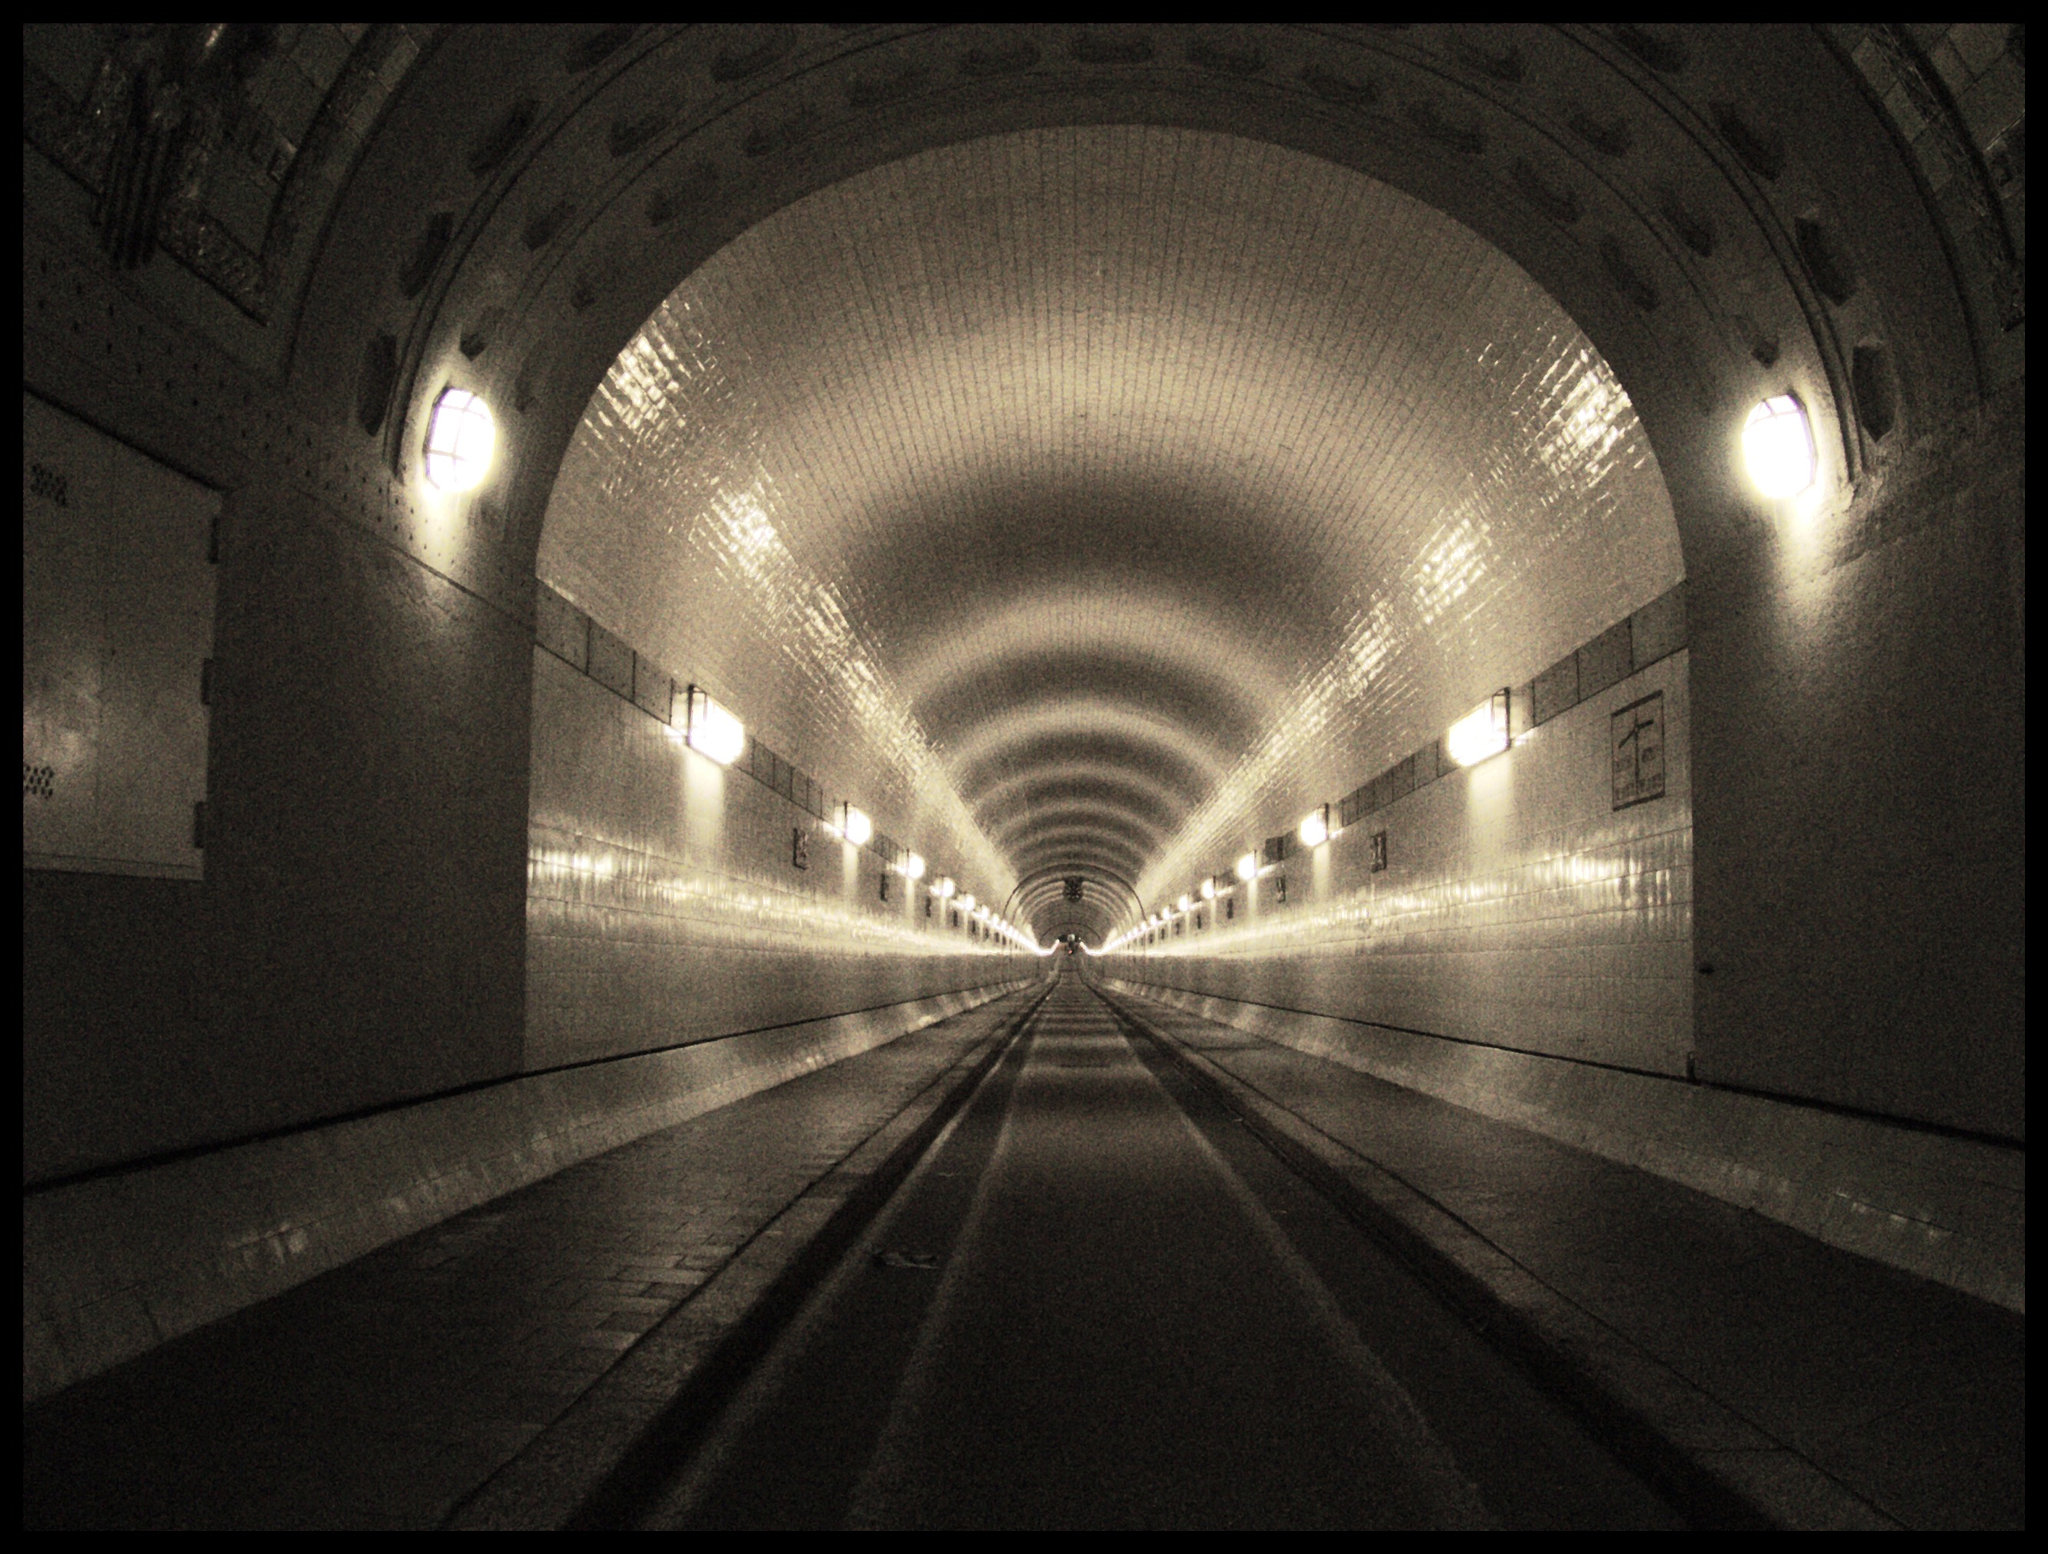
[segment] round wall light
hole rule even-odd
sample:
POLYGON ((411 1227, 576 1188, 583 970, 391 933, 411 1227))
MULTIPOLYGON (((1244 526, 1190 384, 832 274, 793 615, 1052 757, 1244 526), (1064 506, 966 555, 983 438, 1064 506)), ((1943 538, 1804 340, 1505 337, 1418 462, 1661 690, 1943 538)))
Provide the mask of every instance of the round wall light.
POLYGON ((1786 499, 1807 489, 1814 481, 1817 461, 1809 420, 1797 396, 1787 394, 1766 399, 1751 411, 1743 430, 1743 449, 1748 475, 1761 494, 1772 500, 1786 499))
POLYGON ((440 395, 431 414, 425 448, 425 477, 438 489, 452 493, 470 490, 480 484, 488 472, 495 447, 495 421, 481 397, 463 389, 449 388, 440 395))

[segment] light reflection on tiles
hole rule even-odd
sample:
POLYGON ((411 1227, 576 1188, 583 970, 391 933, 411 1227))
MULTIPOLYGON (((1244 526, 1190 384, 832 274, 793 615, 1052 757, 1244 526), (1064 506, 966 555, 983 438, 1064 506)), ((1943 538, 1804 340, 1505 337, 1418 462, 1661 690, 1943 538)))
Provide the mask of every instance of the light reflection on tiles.
POLYGON ((918 899, 897 888, 886 903, 875 893, 880 865, 872 854, 848 850, 789 802, 752 780, 714 770, 642 711, 537 649, 529 857, 526 1066, 530 1068, 645 1050, 726 1032, 775 1026, 977 986, 1036 972, 1035 958, 1008 953, 922 916, 918 899), (808 870, 790 866, 790 830, 798 824, 816 834, 808 870), (710 784, 707 802, 692 806, 688 790, 693 779, 710 784))
MULTIPOLYGON (((1102 754, 1200 774, 1166 821, 1167 849, 1135 833, 1149 895, 1414 749, 1488 686, 1519 681, 1677 581, 1680 561, 1667 493, 1627 397, 1585 339, 1542 290, 1471 232, 1371 180, 1289 150, 1191 131, 1109 126, 1003 135, 916 156, 806 197, 731 244, 682 285, 621 358, 574 437, 542 539, 540 574, 653 657, 720 690, 774 745, 839 792, 855 785, 885 828, 922 852, 998 878, 1005 863, 976 831, 983 798, 1039 762, 1032 741, 1064 727, 1102 754), (1019 696, 1020 676, 1063 686, 1043 707, 1019 696)), ((1024 857, 1031 827, 1005 839, 1024 857)))
POLYGON ((1277 908, 1262 900, 1235 918, 1110 961, 1111 975, 1450 1036, 1679 1074, 1691 1049, 1692 949, 1688 654, 1681 651, 1546 724, 1547 737, 1494 759, 1514 762, 1502 812, 1486 816, 1491 831, 1508 833, 1488 862, 1472 863, 1471 772, 1449 776, 1396 802, 1330 843, 1327 892, 1314 896, 1310 858, 1289 860, 1290 904, 1277 908), (1609 712, 1655 689, 1665 694, 1667 794, 1651 803, 1613 812, 1606 764, 1609 712), (1364 835, 1382 828, 1390 834, 1390 868, 1373 875, 1364 835))

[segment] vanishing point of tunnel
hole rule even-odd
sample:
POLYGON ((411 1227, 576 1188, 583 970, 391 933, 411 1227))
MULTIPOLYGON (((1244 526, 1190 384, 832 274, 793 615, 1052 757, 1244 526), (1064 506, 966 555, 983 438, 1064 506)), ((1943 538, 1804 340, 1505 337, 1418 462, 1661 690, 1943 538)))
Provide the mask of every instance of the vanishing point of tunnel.
POLYGON ((2024 1526, 2024 24, 429 24, 24 25, 24 1525, 39 1527, 2007 1527, 2024 1526))

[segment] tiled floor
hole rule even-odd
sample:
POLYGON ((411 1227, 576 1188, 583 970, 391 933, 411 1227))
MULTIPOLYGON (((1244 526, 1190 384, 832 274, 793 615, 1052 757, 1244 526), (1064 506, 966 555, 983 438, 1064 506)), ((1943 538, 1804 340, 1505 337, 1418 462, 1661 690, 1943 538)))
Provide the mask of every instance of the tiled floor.
POLYGON ((24 1515, 27 1526, 430 1527, 560 1415, 644 1333, 699 1288, 778 1213, 1016 1013, 1014 995, 593 1159, 383 1249, 38 1404, 24 1413, 24 1515))
MULTIPOLYGON (((1029 995, 1017 995, 566 1170, 167 1346, 26 1410, 24 1517, 28 1526, 433 1527, 583 1397, 586 1410, 633 1367, 591 1390, 635 1340, 680 1307, 683 1322, 708 1302, 683 1305, 796 1199, 1007 1022, 1029 995)), ((1806 1239, 1783 1225, 1507 1125, 1156 1004, 1146 1017, 1335 1141, 1407 1179, 1542 1281, 1891 1517, 1912 1526, 2024 1525, 2024 1318, 1806 1239)))
POLYGON ((1148 1022, 1339 1143, 1425 1193, 1530 1273, 1885 1514, 1911 1527, 2022 1527, 2025 1513, 2025 1319, 2010 1311, 1813 1240, 1778 1222, 1536 1134, 1148 1000, 1134 1000, 1148 1022))

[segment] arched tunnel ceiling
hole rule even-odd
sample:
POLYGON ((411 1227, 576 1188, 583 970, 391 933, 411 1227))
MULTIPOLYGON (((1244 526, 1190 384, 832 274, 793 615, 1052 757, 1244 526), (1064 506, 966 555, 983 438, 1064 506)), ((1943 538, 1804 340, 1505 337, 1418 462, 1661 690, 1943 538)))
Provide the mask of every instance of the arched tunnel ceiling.
MULTIPOLYGON (((719 690, 763 736, 863 803, 906 844, 1008 884, 1065 859, 1128 873, 1144 898, 1173 895, 1311 802, 1331 799, 1423 741, 1491 688, 1526 677, 1677 581, 1682 568, 1669 495, 1626 396, 1579 329, 1512 261, 1455 221, 1363 175, 1284 148, 1186 129, 1104 126, 1021 132, 928 151, 809 195, 727 245, 678 288, 623 353, 583 416, 548 508, 537 571, 641 648, 719 690)), ((1124 911, 1102 894, 1082 912, 1055 893, 1034 919, 1106 926, 1124 911)))

